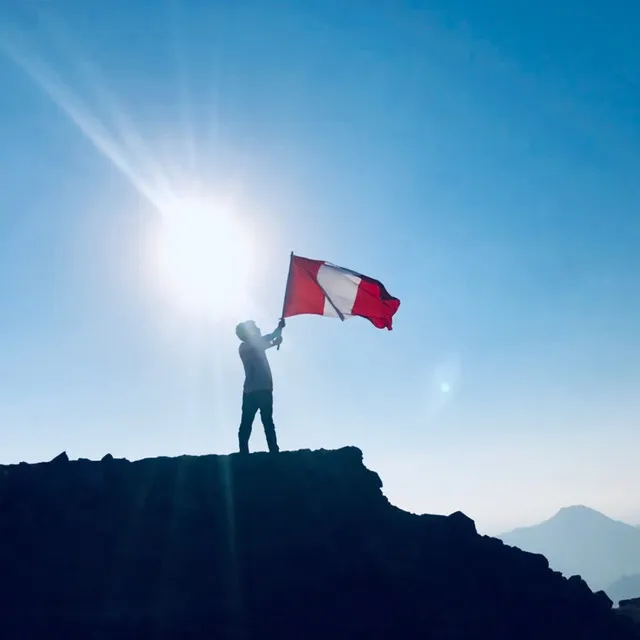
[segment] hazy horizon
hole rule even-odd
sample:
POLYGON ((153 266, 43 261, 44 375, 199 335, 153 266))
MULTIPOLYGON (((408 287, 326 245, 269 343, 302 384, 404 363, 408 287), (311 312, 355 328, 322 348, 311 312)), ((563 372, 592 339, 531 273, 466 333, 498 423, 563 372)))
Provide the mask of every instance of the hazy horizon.
MULTIPOLYGON (((4 152, 0 214, 0 464, 47 460, 64 450, 73 458, 129 457, 234 452, 243 376, 233 326, 250 317, 268 331, 279 321, 290 250, 379 278, 402 303, 391 332, 379 331, 362 319, 290 318, 281 350, 270 354, 275 382, 275 421, 282 449, 360 447, 393 504, 415 512, 468 512, 482 531, 499 533, 549 518, 561 507, 581 503, 633 524, 640 524, 640 506, 629 487, 639 486, 640 348, 638 173, 640 96, 634 80, 640 61, 634 27, 640 12, 616 0, 596 9, 577 3, 432 2, 410 9, 389 0, 341 2, 209 3, 187 0, 89 3, 60 0, 46 3, 5 2, 0 9, 0 135, 4 152)), ((265 449, 261 426, 256 423, 251 447, 265 449)))

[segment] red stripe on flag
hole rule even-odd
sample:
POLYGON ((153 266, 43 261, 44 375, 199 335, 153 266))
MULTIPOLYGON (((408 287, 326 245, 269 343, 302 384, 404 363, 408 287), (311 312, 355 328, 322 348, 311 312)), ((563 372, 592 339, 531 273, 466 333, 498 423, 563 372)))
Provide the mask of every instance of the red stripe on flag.
POLYGON ((352 312, 353 316, 361 316, 366 318, 371 321, 374 326, 381 329, 385 328, 391 330, 393 316, 397 311, 400 305, 400 301, 389 294, 381 283, 375 280, 363 276, 358 289, 352 312))
POLYGON ((317 280, 319 270, 324 263, 323 261, 313 260, 296 256, 292 257, 290 276, 286 293, 283 317, 289 317, 302 314, 312 314, 323 315, 325 302, 325 296, 317 280))

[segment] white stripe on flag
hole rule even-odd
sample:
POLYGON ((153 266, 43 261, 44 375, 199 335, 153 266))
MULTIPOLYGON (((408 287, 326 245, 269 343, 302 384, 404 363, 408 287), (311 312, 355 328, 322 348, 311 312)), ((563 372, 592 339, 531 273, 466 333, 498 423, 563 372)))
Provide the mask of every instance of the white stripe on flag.
POLYGON ((334 266, 324 264, 320 267, 317 277, 318 282, 325 292, 327 297, 331 299, 333 305, 325 297, 324 311, 322 315, 332 317, 340 317, 334 308, 334 305, 345 318, 351 317, 351 313, 355 302, 361 278, 334 266))

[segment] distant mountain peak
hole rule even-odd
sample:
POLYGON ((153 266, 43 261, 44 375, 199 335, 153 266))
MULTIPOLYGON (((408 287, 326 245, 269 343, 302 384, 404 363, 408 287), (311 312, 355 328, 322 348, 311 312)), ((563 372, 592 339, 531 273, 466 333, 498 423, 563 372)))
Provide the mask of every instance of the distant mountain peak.
POLYGON ((566 517, 585 517, 612 520, 611 518, 600 512, 584 505, 573 505, 571 506, 563 507, 551 518, 566 517))
POLYGON ((577 512, 592 513, 596 513, 602 515, 601 513, 592 508, 585 505, 580 504, 578 505, 573 505, 562 507, 557 513, 570 512, 577 512))
POLYGON ((632 525, 616 520, 596 510, 584 505, 574 505, 562 508, 553 516, 537 525, 521 528, 500 536, 504 542, 531 552, 543 554, 549 561, 552 567, 568 576, 575 574, 581 575, 594 589, 604 589, 626 574, 636 574, 640 572, 640 530, 632 525))
POLYGON ((551 524, 570 524, 584 526, 591 526, 612 527, 629 531, 637 530, 637 528, 623 521, 612 518, 601 512, 589 507, 582 505, 575 505, 561 508, 557 513, 545 522, 551 524))

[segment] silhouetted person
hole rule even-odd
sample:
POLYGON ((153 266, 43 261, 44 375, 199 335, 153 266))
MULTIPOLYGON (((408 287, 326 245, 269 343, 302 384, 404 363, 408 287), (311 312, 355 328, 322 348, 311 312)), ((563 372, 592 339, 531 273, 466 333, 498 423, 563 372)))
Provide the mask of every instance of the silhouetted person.
POLYGON ((269 451, 275 453, 279 452, 273 419, 273 384, 271 371, 265 350, 282 343, 281 333, 286 323, 283 318, 274 332, 263 336, 253 320, 239 324, 236 328, 236 334, 242 342, 239 348, 239 353, 244 367, 245 375, 243 394, 241 423, 239 430, 239 452, 245 454, 249 453, 249 440, 255 415, 259 409, 269 451))

